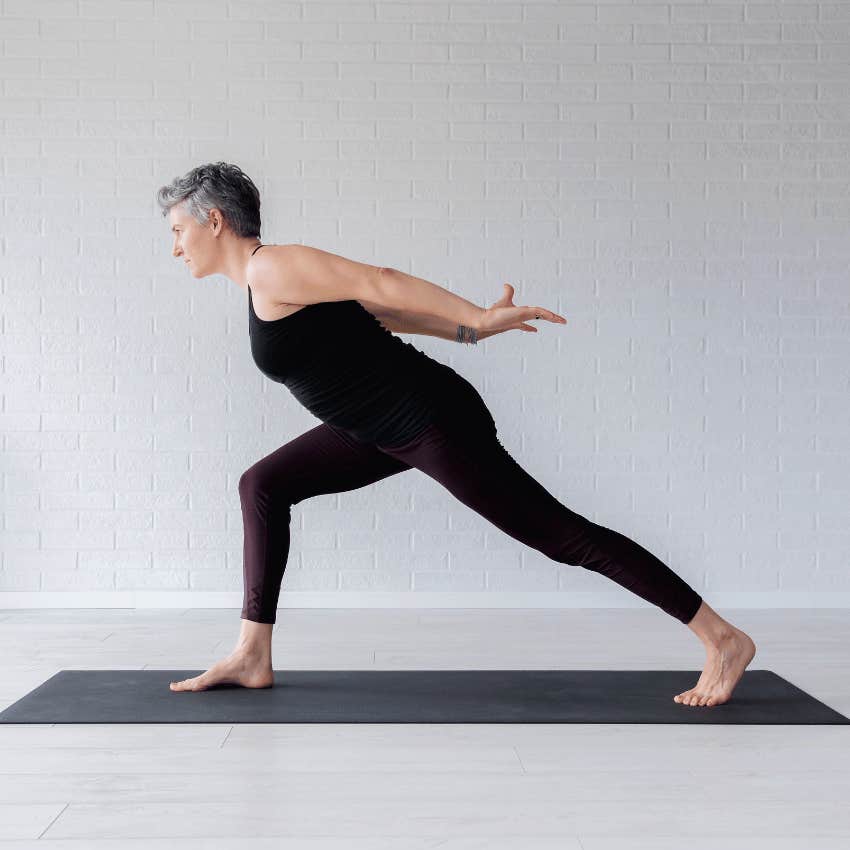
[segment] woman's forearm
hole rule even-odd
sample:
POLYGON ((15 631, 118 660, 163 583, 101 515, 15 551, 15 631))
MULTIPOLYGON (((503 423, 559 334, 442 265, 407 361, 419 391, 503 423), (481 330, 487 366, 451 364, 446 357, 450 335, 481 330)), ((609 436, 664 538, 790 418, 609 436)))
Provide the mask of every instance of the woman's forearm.
POLYGON ((451 325, 452 339, 459 324, 472 328, 477 328, 480 320, 486 310, 438 285, 391 268, 380 268, 375 285, 377 289, 375 300, 388 312, 402 315, 415 314, 444 320, 444 325, 437 326, 439 330, 444 330, 446 322, 451 325))
MULTIPOLYGON (((453 341, 458 341, 458 324, 438 316, 410 313, 403 313, 393 312, 379 316, 379 321, 384 327, 393 332, 429 335, 453 341)), ((477 339, 481 340, 493 334, 492 330, 477 333, 477 339)), ((468 341, 468 335, 465 335, 463 341, 468 341)))

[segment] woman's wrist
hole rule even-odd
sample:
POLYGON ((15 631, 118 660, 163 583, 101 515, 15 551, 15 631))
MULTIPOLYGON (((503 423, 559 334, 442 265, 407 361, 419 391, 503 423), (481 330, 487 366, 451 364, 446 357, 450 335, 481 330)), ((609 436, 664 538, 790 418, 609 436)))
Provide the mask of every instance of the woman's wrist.
POLYGON ((476 344, 479 338, 483 338, 483 334, 473 327, 466 326, 462 324, 458 324, 457 327, 455 341, 461 343, 465 343, 476 344))

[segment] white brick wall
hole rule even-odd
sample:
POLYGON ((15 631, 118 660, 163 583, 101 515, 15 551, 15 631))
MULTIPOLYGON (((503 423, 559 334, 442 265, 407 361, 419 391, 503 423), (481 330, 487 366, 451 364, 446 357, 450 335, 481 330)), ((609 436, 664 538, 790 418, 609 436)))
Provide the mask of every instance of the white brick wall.
MULTIPOLYGON (((713 603, 848 605, 850 576, 850 4, 846 2, 394 2, 161 2, 157 0, 1 0, 2 160, 2 547, 0 606, 75 604, 241 605, 242 529, 237 484, 241 471, 317 421, 254 367, 248 346, 247 306, 239 288, 222 276, 195 281, 170 254, 170 235, 154 204, 157 187, 200 163, 223 159, 243 166, 262 190, 265 242, 304 242, 360 260, 404 268, 487 306, 512 281, 519 303, 542 304, 568 317, 566 327, 539 323, 538 335, 511 332, 471 348, 428 337, 405 338, 468 377, 491 406, 503 443, 533 476, 572 509, 631 536, 664 559, 713 603)), ((282 596, 341 605, 420 599, 501 604, 641 604, 601 576, 556 564, 489 525, 421 472, 412 471, 353 492, 318 497, 292 508, 292 545, 282 596)))

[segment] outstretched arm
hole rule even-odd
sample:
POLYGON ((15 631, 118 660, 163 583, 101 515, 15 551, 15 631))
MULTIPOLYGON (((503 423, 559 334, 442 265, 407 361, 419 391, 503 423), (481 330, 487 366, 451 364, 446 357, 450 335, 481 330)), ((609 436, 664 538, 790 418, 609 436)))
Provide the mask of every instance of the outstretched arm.
POLYGON ((450 331, 455 334, 458 325, 474 328, 480 338, 512 329, 537 332, 535 327, 526 323, 528 319, 544 319, 558 323, 566 323, 565 319, 549 310, 539 307, 521 307, 513 304, 513 287, 507 283, 503 296, 489 308, 481 308, 437 285, 393 269, 381 268, 376 278, 376 299, 388 312, 407 317, 410 313, 418 316, 414 321, 419 322, 420 317, 443 331, 434 335, 442 336, 450 331))
POLYGON ((276 254, 254 255, 249 262, 249 274, 256 288, 262 288, 274 298, 285 303, 303 304, 354 299, 359 301, 377 316, 419 314, 432 330, 449 333, 445 326, 450 325, 454 335, 458 325, 478 329, 478 337, 482 339, 484 328, 479 328, 478 319, 486 313, 484 309, 440 286, 389 268, 358 262, 313 247, 293 244, 280 246, 276 254))
POLYGON ((437 319, 452 326, 453 332, 459 324, 477 329, 486 310, 438 285, 392 268, 381 267, 375 283, 376 289, 376 300, 389 311, 401 315, 416 314, 420 316, 437 319))
POLYGON ((307 246, 283 245, 283 257, 253 255, 249 272, 256 285, 275 295, 281 302, 301 304, 354 299, 375 302, 384 313, 400 315, 412 313, 450 322, 453 330, 459 325, 475 329, 480 337, 483 333, 517 329, 536 332, 536 328, 525 323, 533 318, 562 323, 567 321, 550 310, 536 306, 517 306, 512 303, 513 289, 508 283, 506 293, 488 309, 482 308, 438 285, 394 269, 361 263, 307 246))
MULTIPOLYGON (((400 333, 428 335, 458 342, 470 343, 471 339, 468 333, 459 332, 459 325, 448 320, 437 317, 412 313, 399 314, 395 313, 386 313, 376 316, 381 324, 389 331, 400 333)), ((477 334, 477 341, 499 332, 493 331, 482 331, 477 334)))

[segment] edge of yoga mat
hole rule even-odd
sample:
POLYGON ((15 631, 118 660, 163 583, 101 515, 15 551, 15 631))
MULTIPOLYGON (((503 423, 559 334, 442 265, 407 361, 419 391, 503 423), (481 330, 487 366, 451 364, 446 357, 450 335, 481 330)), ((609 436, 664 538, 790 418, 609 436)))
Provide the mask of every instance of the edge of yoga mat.
POLYGON ((623 670, 276 670, 273 688, 250 689, 224 684, 199 692, 172 692, 168 683, 200 674, 203 670, 142 669, 126 670, 61 670, 0 713, 1 724, 220 723, 561 723, 787 725, 849 725, 850 719, 770 670, 747 670, 729 702, 718 706, 687 706, 673 702, 673 695, 694 686, 700 671, 623 670))

